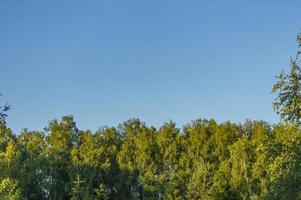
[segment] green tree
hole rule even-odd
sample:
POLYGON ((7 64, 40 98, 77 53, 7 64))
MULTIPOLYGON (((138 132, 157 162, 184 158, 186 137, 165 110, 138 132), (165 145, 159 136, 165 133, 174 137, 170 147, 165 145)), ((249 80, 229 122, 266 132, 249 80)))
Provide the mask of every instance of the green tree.
POLYGON ((121 177, 121 171, 119 168, 117 161, 117 155, 120 149, 121 142, 119 133, 116 128, 112 127, 110 128, 106 127, 99 130, 95 133, 95 137, 99 142, 95 143, 101 147, 101 153, 100 158, 102 163, 106 164, 101 167, 102 171, 102 182, 99 181, 95 190, 97 194, 96 196, 100 196, 103 200, 108 194, 113 199, 121 199, 124 191, 122 184, 121 177))
POLYGON ((75 181, 73 181, 73 185, 71 191, 71 200, 88 200, 90 199, 89 194, 87 191, 87 189, 84 184, 85 181, 83 181, 81 180, 79 175, 77 176, 75 181))
POLYGON ((150 127, 143 126, 140 131, 135 138, 135 142, 137 150, 135 159, 137 164, 137 168, 139 172, 138 180, 142 187, 140 193, 140 197, 144 199, 158 199, 158 191, 160 187, 160 175, 159 170, 160 170, 158 145, 157 145, 155 137, 156 137, 156 132, 154 128, 150 127))
POLYGON ((19 182, 22 188, 23 195, 27 198, 32 200, 36 200, 43 199, 47 197, 45 190, 47 187, 47 170, 49 166, 48 160, 46 154, 46 148, 45 137, 42 132, 33 131, 29 131, 25 129, 18 136, 18 145, 20 149, 21 153, 22 167, 19 168, 22 174, 19 179, 19 182))
MULTIPOLYGON (((5 123, 5 120, 7 116, 7 112, 10 108, 11 107, 7 104, 3 105, 5 106, 0 106, 0 122, 5 123)), ((0 96, 2 95, 1 93, 0 96)))
POLYGON ((251 142, 247 137, 248 136, 243 136, 242 138, 235 143, 230 147, 230 159, 231 171, 229 179, 230 186, 231 190, 237 194, 236 198, 245 200, 250 198, 253 194, 252 181, 252 165, 254 161, 254 149, 251 142))
MULTIPOLYGON (((290 65, 290 71, 287 75, 283 70, 277 78, 278 79, 272 90, 272 93, 276 93, 277 96, 273 104, 274 109, 276 113, 280 115, 280 119, 284 120, 286 122, 295 123, 300 125, 301 119, 301 69, 299 63, 299 57, 301 52, 299 50, 295 58, 291 58, 290 65)), ((300 35, 298 35, 297 40, 300 48, 301 44, 300 35)))
POLYGON ((20 159, 20 152, 15 143, 15 141, 11 140, 8 143, 6 148, 5 151, 0 152, 0 178, 3 177, 9 177, 15 179, 19 177, 20 167, 21 166, 20 159))
POLYGON ((48 181, 46 190, 48 195, 47 198, 55 200, 60 200, 69 198, 72 182, 69 175, 69 169, 71 162, 70 163, 71 158, 70 154, 72 149, 74 145, 77 145, 78 141, 78 130, 72 116, 66 116, 62 118, 61 123, 56 120, 51 121, 48 128, 46 128, 47 133, 46 142, 47 148, 48 146, 46 155, 48 159, 49 166, 47 170, 48 171, 47 180, 48 181))
POLYGON ((268 192, 266 196, 267 199, 277 199, 281 200, 288 199, 286 200, 300 199, 301 197, 301 148, 300 150, 301 142, 301 132, 299 128, 295 126, 289 126, 279 125, 274 128, 275 139, 272 159, 268 166, 266 165, 268 176, 267 188, 268 192))
POLYGON ((13 180, 9 178, 5 178, 1 180, 0 181, 0 200, 21 200, 21 191, 16 182, 16 181, 13 180))
POLYGON ((156 140, 159 149, 159 153, 160 159, 159 168, 160 168, 158 177, 159 196, 163 199, 185 199, 186 187, 186 181, 190 172, 188 158, 186 154, 186 149, 185 142, 180 132, 180 129, 175 126, 177 125, 173 122, 163 124, 160 128, 157 134, 156 140))
POLYGON ((98 188, 95 189, 96 195, 95 200, 101 200, 116 199, 120 199, 119 197, 117 198, 111 195, 109 196, 107 189, 103 184, 100 184, 98 188))
POLYGON ((211 192, 211 188, 214 169, 212 169, 213 166, 209 163, 202 160, 199 160, 197 164, 195 166, 196 169, 194 170, 193 174, 190 179, 187 186, 187 198, 191 200, 206 200, 213 199, 210 193, 211 192))
POLYGON ((103 188, 105 191, 109 190, 109 192, 112 197, 116 197, 120 189, 118 182, 119 172, 117 166, 116 158, 118 147, 118 140, 117 136, 116 129, 107 128, 107 129, 100 130, 93 134, 89 131, 80 131, 79 141, 78 145, 74 146, 71 152, 71 156, 72 168, 69 168, 69 173, 71 178, 75 184, 77 189, 79 185, 78 178, 81 177, 80 184, 81 188, 84 189, 86 197, 87 196, 91 199, 97 198, 103 188))
POLYGON ((142 197, 143 189, 138 177, 140 173, 137 166, 137 158, 136 160, 137 152, 136 137, 146 125, 142 123, 137 119, 133 119, 125 122, 120 126, 120 132, 122 133, 121 138, 122 140, 122 144, 117 156, 118 164, 122 172, 122 176, 121 178, 123 183, 123 187, 125 191, 124 195, 122 199, 138 199, 142 197))
POLYGON ((4 151, 6 149, 7 145, 10 140, 15 140, 15 138, 16 138, 11 129, 7 127, 7 124, 1 121, 0 122, 0 151, 4 151))

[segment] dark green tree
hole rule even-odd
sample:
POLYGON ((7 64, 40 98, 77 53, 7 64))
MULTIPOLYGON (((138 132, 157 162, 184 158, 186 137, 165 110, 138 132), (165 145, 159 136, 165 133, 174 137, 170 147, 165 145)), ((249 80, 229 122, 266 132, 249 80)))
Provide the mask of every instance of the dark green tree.
MULTIPOLYGON (((5 124, 5 120, 7 116, 7 112, 10 108, 11 107, 7 104, 3 105, 5 106, 0 106, 0 122, 4 122, 5 124)), ((1 93, 0 96, 2 95, 1 93)))

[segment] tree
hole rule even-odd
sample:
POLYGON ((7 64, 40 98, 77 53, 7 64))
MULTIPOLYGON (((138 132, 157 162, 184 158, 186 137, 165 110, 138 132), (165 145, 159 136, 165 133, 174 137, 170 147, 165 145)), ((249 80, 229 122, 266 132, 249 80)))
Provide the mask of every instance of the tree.
POLYGON ((0 199, 55 199, 62 200, 75 199, 108 200, 122 199, 146 200, 159 199, 171 200, 204 199, 212 200, 233 199, 257 200, 262 199, 300 199, 301 181, 301 132, 298 126, 286 124, 271 126, 267 122, 257 121, 248 121, 242 125, 228 122, 219 124, 213 120, 198 120, 186 125, 181 131, 174 122, 165 123, 158 130, 135 119, 127 121, 119 128, 104 128, 95 132, 78 130, 71 116, 66 116, 60 121, 55 120, 50 123, 46 133, 24 129, 17 137, 3 122, 0 126, 0 199))
POLYGON ((49 168, 47 169, 48 173, 48 179, 47 177, 48 185, 47 192, 49 195, 49 199, 53 199, 58 200, 65 199, 69 198, 72 182, 69 176, 70 158, 72 147, 78 143, 78 130, 72 116, 64 116, 60 123, 56 120, 51 121, 48 128, 46 128, 48 135, 46 138, 46 145, 48 146, 46 156, 48 158, 49 168))
POLYGON ((17 200, 21 199, 21 193, 20 189, 17 185, 16 181, 13 180, 9 178, 5 178, 1 180, 0 181, 0 200, 17 200))
POLYGON ((268 192, 266 195, 267 199, 292 200, 301 198, 301 159, 301 133, 300 128, 295 126, 291 126, 277 125, 274 129, 275 140, 273 144, 274 146, 273 152, 271 160, 266 167, 268 175, 267 188, 268 192))
POLYGON ((124 122, 120 127, 122 133, 122 143, 119 153, 118 151, 117 159, 119 167, 122 171, 122 177, 123 187, 126 191, 122 199, 137 199, 141 198, 143 191, 141 184, 138 179, 140 173, 137 166, 137 148, 136 139, 137 135, 142 131, 140 130, 145 128, 145 124, 141 123, 138 119, 134 119, 124 122))
POLYGON ((73 182, 73 186, 71 190, 71 200, 87 200, 89 199, 89 195, 85 187, 84 186, 84 182, 86 182, 81 180, 79 175, 75 178, 77 179, 73 182))
POLYGON ((186 187, 185 180, 189 171, 189 167, 186 166, 190 163, 183 159, 187 158, 185 150, 183 137, 180 134, 180 129, 176 128, 176 124, 172 122, 163 124, 160 128, 156 136, 156 141, 159 149, 160 161, 160 167, 157 184, 160 189, 158 192, 160 197, 164 199, 183 199, 186 187))
POLYGON ((229 161, 231 165, 231 170, 229 179, 230 183, 230 188, 236 195, 236 199, 251 199, 249 198, 253 195, 252 184, 252 176, 251 172, 253 163, 254 162, 253 158, 255 157, 254 154, 254 148, 251 142, 247 137, 248 136, 243 136, 243 137, 231 146, 229 147, 230 149, 230 157, 229 161))
MULTIPOLYGON (((10 108, 11 107, 7 104, 3 106, 0 106, 0 120, 1 122, 5 122, 5 120, 7 116, 7 112, 10 108)), ((0 96, 2 95, 1 93, 0 96)))
MULTIPOLYGON (((273 86, 272 93, 276 93, 278 95, 273 104, 274 109, 276 113, 280 115, 280 119, 284 120, 286 122, 295 123, 300 125, 301 119, 301 68, 299 64, 299 56, 301 53, 299 50, 295 58, 291 58, 290 63, 290 71, 287 75, 283 70, 277 78, 278 79, 275 85, 273 86)), ((297 40, 299 48, 301 47, 301 36, 299 33, 297 40)))
POLYGON ((187 199, 194 200, 203 200, 212 199, 210 194, 210 190, 212 183, 213 171, 212 166, 211 164, 200 159, 200 160, 195 166, 196 168, 189 182, 188 181, 188 186, 187 199))
POLYGON ((45 183, 47 183, 47 169, 49 168, 48 161, 46 155, 46 151, 45 136, 41 132, 33 131, 29 131, 25 128, 18 136, 17 141, 18 139, 18 144, 17 144, 20 149, 21 153, 22 166, 20 170, 22 174, 19 179, 19 183, 21 186, 25 197, 32 200, 37 200, 45 198, 47 196, 45 192, 46 187, 45 183))

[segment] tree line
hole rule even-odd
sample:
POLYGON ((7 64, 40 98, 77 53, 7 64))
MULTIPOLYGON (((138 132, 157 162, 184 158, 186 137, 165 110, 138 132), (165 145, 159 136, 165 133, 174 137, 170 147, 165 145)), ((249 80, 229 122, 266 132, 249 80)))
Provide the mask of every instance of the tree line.
POLYGON ((17 134, 13 133, 6 122, 8 106, 0 107, 0 200, 94 200, 149 200, 153 199, 184 200, 202 200, 229 199, 242 200, 281 199, 279 200, 301 199, 301 131, 300 127, 301 111, 301 72, 298 61, 299 51, 296 58, 292 59, 289 73, 281 72, 272 91, 278 95, 273 105, 282 120, 280 123, 272 125, 266 122, 248 120, 243 123, 234 123, 228 122, 218 123, 214 120, 199 119, 187 124, 180 129, 171 121, 165 123, 158 128, 145 124, 138 119, 130 119, 115 127, 104 127, 95 132, 78 129, 72 116, 65 116, 60 120, 52 120, 43 131, 34 131, 25 129, 17 134))
POLYGON ((167 122, 157 129, 142 122, 137 119, 132 119, 123 123, 118 127, 109 127, 103 128, 93 133, 88 130, 78 130, 72 116, 64 116, 61 121, 51 121, 44 132, 24 130, 16 136, 4 123, 0 124, 0 199, 73 199, 197 199, 301 199, 301 131, 297 126, 280 124, 272 126, 265 122, 259 121, 248 121, 243 124, 237 124, 228 122, 218 123, 213 120, 197 120, 187 125, 181 130, 172 122, 167 122))

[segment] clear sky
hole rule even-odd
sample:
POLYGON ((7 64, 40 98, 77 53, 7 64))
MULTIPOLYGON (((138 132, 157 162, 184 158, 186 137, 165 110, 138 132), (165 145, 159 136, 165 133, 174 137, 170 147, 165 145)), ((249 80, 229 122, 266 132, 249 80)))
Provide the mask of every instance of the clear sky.
POLYGON ((198 118, 214 118, 220 122, 228 120, 241 123, 246 119, 261 119, 273 123, 278 121, 272 107, 273 96, 271 90, 275 77, 283 68, 288 69, 289 57, 295 55, 297 47, 295 40, 297 34, 301 29, 301 0, 150 0, 28 0, 24 1, 12 0, 2 0, 0 4, 0 93, 4 93, 0 100, 1 105, 7 102, 13 107, 9 113, 8 124, 16 133, 25 127, 30 129, 41 130, 52 119, 59 119, 64 115, 73 114, 79 128, 95 130, 104 125, 116 125, 130 118, 137 117, 148 124, 158 126, 169 120, 173 120, 180 126, 198 118))

